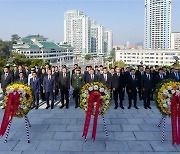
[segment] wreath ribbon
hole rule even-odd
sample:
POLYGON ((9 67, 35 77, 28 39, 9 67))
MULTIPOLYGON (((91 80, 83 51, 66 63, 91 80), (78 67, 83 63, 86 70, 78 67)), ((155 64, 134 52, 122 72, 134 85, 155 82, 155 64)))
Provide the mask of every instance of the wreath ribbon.
POLYGON ((172 133, 172 144, 176 144, 174 143, 178 144, 176 145, 180 144, 180 96, 175 94, 174 94, 171 99, 171 117, 172 133))
POLYGON ((97 124, 99 112, 100 104, 100 96, 101 96, 100 92, 96 91, 92 91, 89 95, 88 102, 88 107, 86 115, 86 121, 85 119, 84 129, 82 137, 85 137, 86 140, 87 136, 87 135, 90 123, 92 111, 93 111, 94 104, 96 101, 95 110, 94 121, 93 126, 92 137, 93 141, 95 140, 96 136, 97 124))
POLYGON ((18 109, 20 101, 20 95, 17 93, 13 94, 15 93, 10 93, 8 97, 8 101, 6 106, 5 111, 2 122, 0 130, 0 136, 3 136, 5 133, 9 123, 12 119, 16 113, 18 109))

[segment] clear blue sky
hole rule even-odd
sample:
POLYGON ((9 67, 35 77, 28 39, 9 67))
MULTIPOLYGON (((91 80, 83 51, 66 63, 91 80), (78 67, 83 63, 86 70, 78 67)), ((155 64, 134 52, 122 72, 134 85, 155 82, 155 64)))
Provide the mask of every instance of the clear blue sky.
MULTIPOLYGON (((143 42, 144 32, 144 0, 0 0, 0 38, 4 40, 9 40, 12 33, 13 34, 17 34, 22 37, 23 37, 29 34, 41 34, 56 42, 63 41, 63 31, 64 11, 72 9, 77 9, 81 10, 86 14, 97 21, 98 23, 102 24, 108 28, 113 30, 114 36, 114 44, 121 44, 127 41, 134 42, 143 42)), ((180 31, 180 0, 172 0, 172 31, 180 31)))

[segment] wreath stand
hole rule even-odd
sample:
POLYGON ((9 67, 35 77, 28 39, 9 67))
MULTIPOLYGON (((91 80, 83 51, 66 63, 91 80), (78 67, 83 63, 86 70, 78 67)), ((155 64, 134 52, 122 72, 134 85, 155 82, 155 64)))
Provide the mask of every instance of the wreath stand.
MULTIPOLYGON (((29 130, 28 128, 32 126, 31 125, 28 117, 27 116, 27 115, 24 116, 25 122, 26 133, 27 137, 28 143, 30 143, 30 139, 29 130)), ((12 125, 12 121, 11 119, 8 125, 8 128, 7 129, 4 143, 7 143, 8 137, 10 131, 11 123, 12 125)))
POLYGON ((161 127, 162 124, 162 137, 161 142, 163 143, 165 139, 165 135, 166 121, 166 116, 162 115, 162 116, 158 125, 157 126, 157 127, 161 127))

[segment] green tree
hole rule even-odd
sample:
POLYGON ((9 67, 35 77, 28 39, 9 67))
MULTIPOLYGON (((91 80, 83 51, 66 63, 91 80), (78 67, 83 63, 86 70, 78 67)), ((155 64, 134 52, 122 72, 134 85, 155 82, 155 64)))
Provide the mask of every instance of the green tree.
POLYGON ((14 43, 12 44, 16 43, 19 38, 18 34, 15 34, 11 35, 11 41, 14 43))
POLYGON ((89 60, 93 57, 89 54, 86 54, 85 57, 86 60, 89 60))

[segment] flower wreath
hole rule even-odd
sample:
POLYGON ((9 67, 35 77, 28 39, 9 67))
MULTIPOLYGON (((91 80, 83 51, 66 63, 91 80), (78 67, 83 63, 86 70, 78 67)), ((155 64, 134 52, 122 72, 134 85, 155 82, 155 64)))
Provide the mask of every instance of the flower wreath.
MULTIPOLYGON (((101 95, 100 100, 100 106, 99 115, 101 115, 105 114, 108 109, 109 109, 110 105, 110 91, 107 87, 107 86, 100 82, 91 82, 93 83, 88 83, 83 86, 80 92, 80 106, 86 113, 88 109, 88 104, 89 94, 92 92, 96 91, 100 92, 101 95)), ((92 115, 95 115, 95 105, 97 104, 94 104, 94 109, 92 113, 92 115)))
POLYGON ((31 110, 33 103, 34 98, 33 97, 33 93, 31 87, 25 84, 21 83, 12 83, 14 84, 10 84, 6 89, 5 95, 3 101, 2 105, 4 106, 2 107, 6 107, 6 106, 8 102, 9 96, 10 94, 14 94, 18 93, 19 95, 20 103, 19 101, 19 106, 17 110, 17 111, 14 116, 17 117, 22 118, 24 116, 31 110))
POLYGON ((155 93, 155 101, 158 108, 162 114, 166 116, 166 115, 170 116, 171 112, 171 98, 173 94, 178 93, 180 92, 180 82, 177 82, 173 80, 168 79, 161 82, 161 83, 157 85, 157 89, 155 93))

